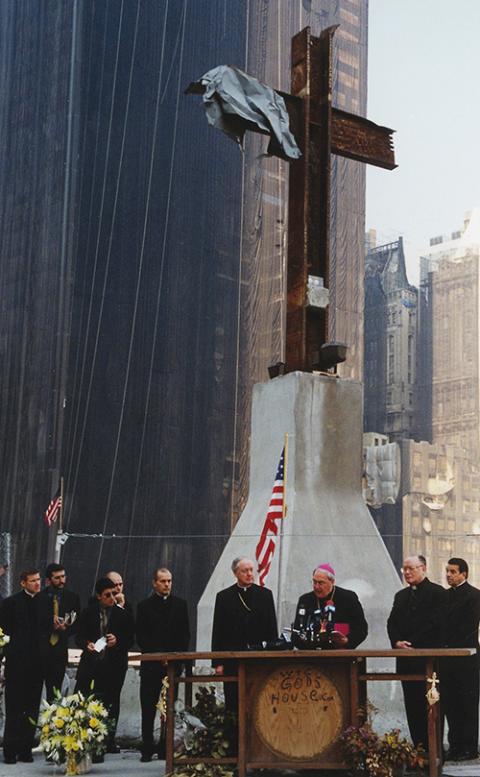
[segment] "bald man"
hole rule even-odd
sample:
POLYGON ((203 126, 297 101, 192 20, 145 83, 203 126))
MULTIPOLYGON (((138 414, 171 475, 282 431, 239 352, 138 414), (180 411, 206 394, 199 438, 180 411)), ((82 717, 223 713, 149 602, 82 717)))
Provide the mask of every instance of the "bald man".
MULTIPOLYGON (((137 640, 142 653, 187 652, 190 640, 190 632, 187 602, 179 597, 172 595, 172 574, 167 567, 155 568, 152 578, 152 595, 147 599, 139 603, 137 611, 137 640)), ((142 715, 142 735, 141 762, 150 762, 155 751, 162 760, 165 756, 165 744, 166 728, 162 725, 159 743, 154 745, 154 724, 157 711, 157 703, 162 690, 163 679, 167 672, 166 666, 159 662, 142 662, 140 670, 140 695, 142 715)))
MULTIPOLYGON (((447 609, 447 592, 443 587, 431 582, 427 577, 426 559, 421 554, 404 558, 402 572, 407 585, 395 595, 392 609, 387 624, 388 633, 392 647, 406 652, 415 648, 439 648, 444 647, 447 609)), ((424 683, 416 681, 403 681, 402 685, 408 724, 412 741, 415 747, 421 744, 427 749, 428 743, 427 706, 424 683)), ((401 659, 397 658, 397 672, 401 674, 423 674, 426 662, 420 658, 401 659)))

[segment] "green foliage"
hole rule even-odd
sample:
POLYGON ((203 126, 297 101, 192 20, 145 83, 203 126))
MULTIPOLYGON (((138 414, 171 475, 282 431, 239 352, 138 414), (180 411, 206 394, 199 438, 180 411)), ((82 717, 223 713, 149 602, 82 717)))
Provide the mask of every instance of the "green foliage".
POLYGON ((198 764, 194 765, 187 765, 182 767, 178 767, 166 777, 234 777, 236 770, 234 771, 219 765, 207 764, 198 764))
MULTIPOLYGON (((214 687, 201 687, 195 695, 195 703, 190 712, 203 723, 205 728, 195 730, 185 739, 182 746, 175 753, 175 758, 190 757, 199 758, 203 757, 224 758, 232 755, 236 748, 236 717, 231 713, 226 711, 224 705, 217 702, 214 687)), ((176 777, 233 777, 237 770, 221 765, 200 763, 193 765, 177 766, 172 774, 176 777)))
POLYGON ((400 736, 400 729, 393 729, 380 736, 373 730, 370 717, 360 726, 352 726, 346 729, 340 739, 345 759, 349 765, 368 777, 393 777, 396 771, 405 767, 413 769, 418 767, 422 769, 426 760, 425 754, 421 748, 416 748, 407 740, 400 736))

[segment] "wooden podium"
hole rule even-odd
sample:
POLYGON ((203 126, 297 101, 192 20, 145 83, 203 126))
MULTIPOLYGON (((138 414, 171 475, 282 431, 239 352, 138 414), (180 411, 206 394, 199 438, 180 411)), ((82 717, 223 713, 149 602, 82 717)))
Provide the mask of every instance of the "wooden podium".
MULTIPOLYGON (((175 683, 186 683, 186 699, 190 698, 193 683, 208 684, 218 682, 238 683, 238 756, 228 758, 181 758, 181 764, 208 763, 237 764, 239 777, 245 777, 247 768, 286 768, 298 770, 347 769, 338 740, 345 727, 361 724, 360 708, 366 705, 366 681, 410 680, 424 683, 428 691, 428 678, 432 678, 436 659, 443 657, 458 657, 472 655, 475 651, 471 649, 418 649, 414 650, 393 650, 255 651, 249 652, 144 654, 131 660, 162 661, 167 663, 168 680, 166 774, 174 770, 174 717, 175 683), (233 676, 201 675, 176 676, 177 665, 207 659, 236 660, 239 672, 233 676), (395 658, 425 658, 425 673, 404 675, 382 672, 368 672, 367 665, 368 658, 395 658)), ((428 708, 428 727, 429 777, 438 777, 442 770, 439 703, 428 708)))

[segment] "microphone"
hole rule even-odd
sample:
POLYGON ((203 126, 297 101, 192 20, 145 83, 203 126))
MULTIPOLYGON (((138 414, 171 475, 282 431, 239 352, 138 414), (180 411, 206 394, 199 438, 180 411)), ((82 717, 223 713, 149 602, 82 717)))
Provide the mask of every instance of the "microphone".
POLYGON ((305 606, 301 605, 299 609, 298 614, 298 630, 303 630, 305 626, 305 619, 306 611, 305 606))

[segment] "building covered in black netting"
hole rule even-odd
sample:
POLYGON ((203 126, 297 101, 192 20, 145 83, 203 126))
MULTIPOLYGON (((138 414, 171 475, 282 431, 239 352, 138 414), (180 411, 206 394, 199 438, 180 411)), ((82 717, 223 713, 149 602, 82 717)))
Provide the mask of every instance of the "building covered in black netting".
MULTIPOLYGON (((248 136, 244 152, 206 124, 200 99, 183 95, 189 83, 217 64, 235 64, 278 89, 290 90, 290 37, 308 24, 316 35, 329 24, 340 23, 335 39, 335 102, 338 107, 364 115, 366 107, 367 0, 311 0, 297 3, 256 0, 91 1, 65 3, 26 1, 0 4, 2 173, 0 184, 1 399, 0 428, 2 494, 1 531, 14 580, 20 568, 51 561, 52 538, 41 517, 61 478, 65 481, 64 527, 70 536, 61 553, 72 585, 86 599, 97 575, 113 568, 124 574, 128 596, 135 601, 147 595, 152 569, 165 563, 173 570, 176 591, 195 605, 248 494, 248 453, 251 385, 267 378, 267 365, 282 360, 288 166, 278 159, 265 159, 266 139, 248 136)), ((346 340, 351 348, 342 374, 361 378, 363 289, 364 167, 357 162, 334 158, 333 167, 330 328, 332 339, 346 340)))

